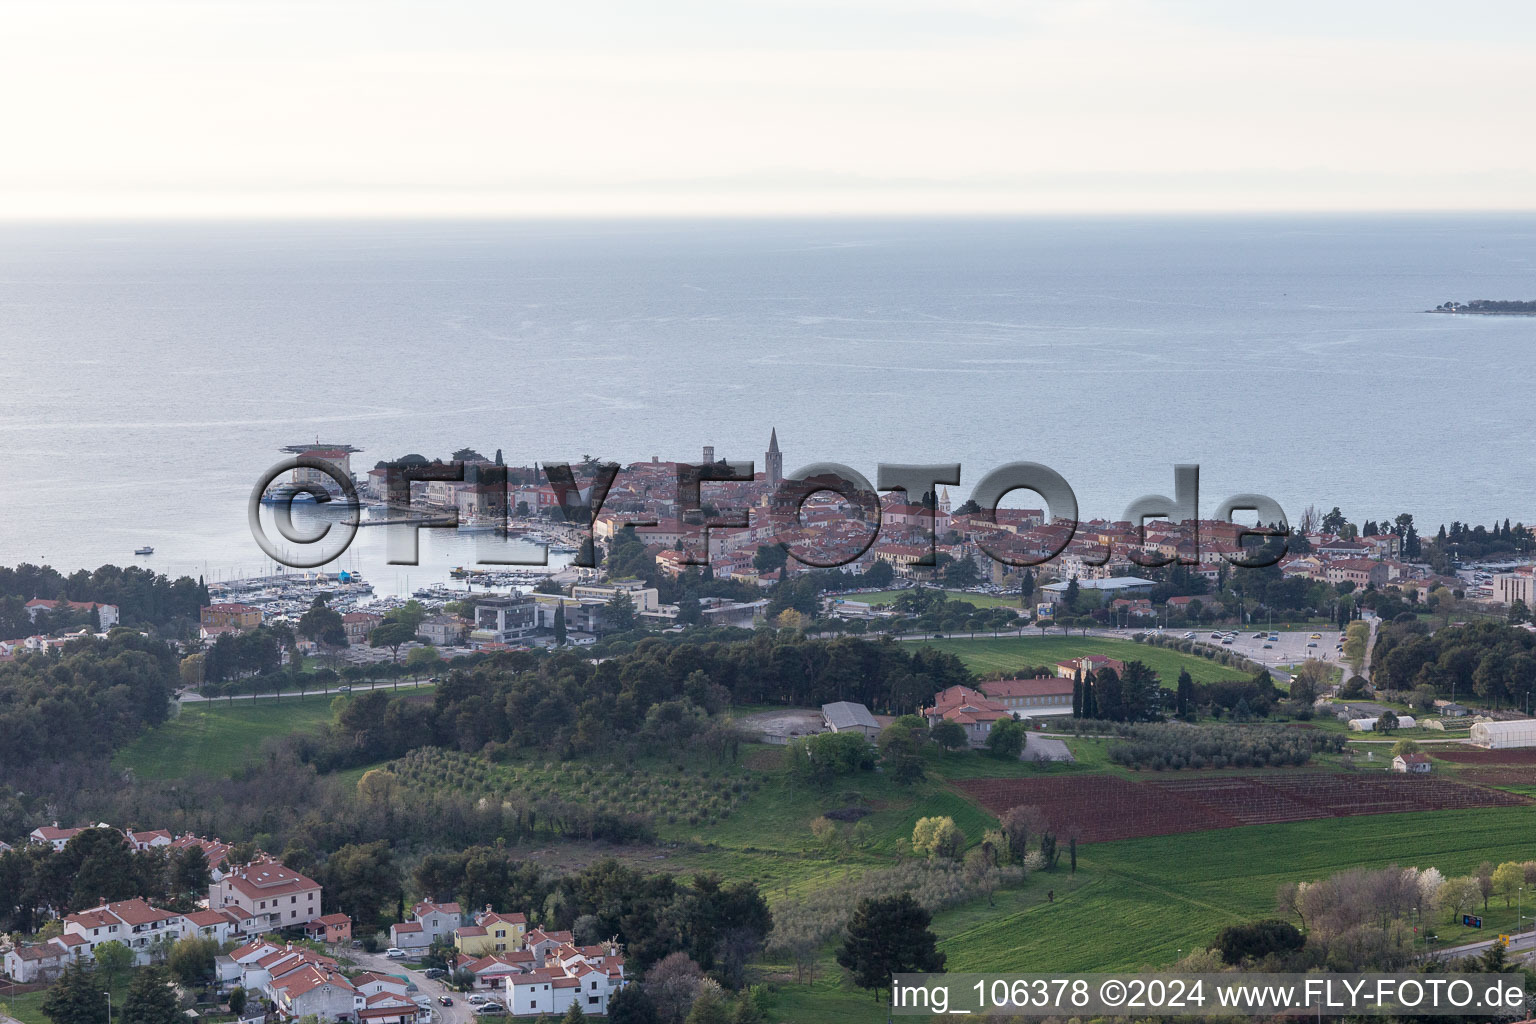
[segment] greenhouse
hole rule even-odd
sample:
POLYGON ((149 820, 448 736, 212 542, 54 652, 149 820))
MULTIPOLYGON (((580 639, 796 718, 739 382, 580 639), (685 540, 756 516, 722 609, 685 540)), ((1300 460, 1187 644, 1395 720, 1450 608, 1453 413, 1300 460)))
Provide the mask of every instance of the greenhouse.
POLYGON ((1536 720, 1527 719, 1515 721, 1491 721, 1475 723, 1472 727, 1470 738, 1472 744, 1490 749, 1504 749, 1536 746, 1536 720))

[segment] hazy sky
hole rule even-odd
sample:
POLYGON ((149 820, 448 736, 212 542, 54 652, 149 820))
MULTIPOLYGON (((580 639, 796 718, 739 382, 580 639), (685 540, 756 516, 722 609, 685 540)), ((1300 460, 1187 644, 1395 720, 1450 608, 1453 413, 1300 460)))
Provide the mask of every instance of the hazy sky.
POLYGON ((1010 0, 542 0, 200 0, 196 2, 0 0, 0 217, 882 213, 1535 208, 1536 6, 1527 0, 1414 3, 1410 0, 1010 0))

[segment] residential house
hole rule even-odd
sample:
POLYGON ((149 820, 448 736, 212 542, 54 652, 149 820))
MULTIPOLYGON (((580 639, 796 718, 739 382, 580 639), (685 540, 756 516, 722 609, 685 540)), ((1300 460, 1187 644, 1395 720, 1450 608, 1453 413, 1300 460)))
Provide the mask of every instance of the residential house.
POLYGON ((321 914, 321 885, 266 856, 249 864, 235 868, 209 887, 209 908, 237 907, 252 915, 251 931, 264 932, 283 927, 301 927, 321 914))
POLYGON ((389 932, 390 945, 407 952, 421 952, 427 950, 431 943, 431 939, 425 932, 421 924, 414 921, 392 923, 389 932))
POLYGON ((366 644, 369 633, 383 621, 383 616, 379 614, 355 611, 343 614, 342 618, 344 631, 349 645, 361 645, 366 644))
POLYGON ((138 965, 148 964, 160 945, 180 938, 183 927, 183 915, 152 907, 141 898, 124 901, 103 904, 66 916, 63 925, 63 938, 73 937, 79 941, 70 944, 75 957, 87 960, 94 959, 94 950, 103 943, 111 941, 119 942, 131 950, 138 965))
MULTIPOLYGON (((33 830, 28 837, 31 842, 50 845, 55 852, 62 851, 70 839, 85 829, 81 828, 60 828, 55 821, 52 826, 42 826, 33 830)), ((103 823, 100 827, 109 827, 103 823)))
POLYGON ((418 637, 438 647, 457 644, 462 641, 468 630, 464 621, 452 615, 440 615, 424 619, 418 627, 418 637))
POLYGON ((346 913, 332 913, 315 918, 305 926, 306 938, 332 945, 350 941, 352 936, 352 920, 346 913))
POLYGON ((544 957, 544 967, 509 976, 506 980, 506 1002, 513 1016, 557 1016, 566 1013, 573 1003, 579 1004, 585 1015, 606 1015, 610 998, 625 984, 624 960, 615 945, 579 947, 563 942, 544 957))
POLYGON ((72 957, 68 948, 63 944, 52 941, 34 945, 18 945, 6 952, 3 958, 4 973, 15 982, 22 984, 51 981, 59 975, 72 957))
POLYGON ((973 747, 983 745, 994 723, 1015 716, 1000 704, 978 691, 966 686, 955 685, 935 695, 933 706, 923 709, 922 713, 931 726, 941 719, 955 722, 964 728, 968 742, 973 747))
POLYGON ((97 612, 101 631, 106 632, 119 624, 119 610, 116 605, 91 602, 81 602, 62 600, 33 599, 24 605, 30 621, 35 622, 39 611, 55 612, 62 606, 74 611, 97 612))
POLYGON ((421 924, 430 942, 440 940, 451 941, 454 932, 463 922, 463 911, 457 902, 437 903, 423 900, 412 907, 410 913, 410 919, 421 924))
POLYGON ((474 987, 478 989, 498 989, 503 987, 507 977, 534 969, 540 960, 528 950, 510 950, 478 957, 460 953, 455 966, 470 973, 474 978, 474 987))
POLYGON ((497 914, 489 907, 474 915, 473 924, 457 928, 454 934, 454 945, 459 952, 473 956, 483 956, 488 954, 516 950, 523 947, 527 928, 527 917, 521 913, 497 914))
POLYGON ((1414 752, 1395 756, 1392 762, 1392 770, 1396 772, 1415 774, 1429 774, 1432 767, 1429 756, 1420 752, 1414 752))
POLYGON ((1125 665, 1123 661, 1100 655, 1088 655, 1080 658, 1057 662, 1056 667, 1058 677, 1069 679, 1075 678, 1080 671, 1086 676, 1091 672, 1098 672, 1107 668, 1115 672, 1117 677, 1125 673, 1125 665))
POLYGON ((241 603, 216 603, 201 608, 200 617, 200 626, 205 629, 223 630, 232 629, 243 631, 253 629, 262 623, 262 611, 257 607, 241 603))

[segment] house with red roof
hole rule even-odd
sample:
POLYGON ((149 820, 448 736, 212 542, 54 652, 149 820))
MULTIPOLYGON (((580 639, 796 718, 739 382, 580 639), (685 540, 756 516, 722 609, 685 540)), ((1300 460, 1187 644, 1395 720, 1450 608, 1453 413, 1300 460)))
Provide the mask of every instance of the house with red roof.
POLYGON ((955 685, 935 695, 933 705, 922 710, 922 714, 929 722, 931 726, 941 720, 956 722, 964 728, 969 744, 974 747, 984 745, 994 723, 1003 719, 1010 719, 1017 717, 1001 704, 980 691, 961 685, 955 685))
POLYGON ((283 927, 301 927, 321 915, 321 887, 318 883, 264 855, 262 858, 231 870, 209 888, 209 909, 237 908, 252 916, 249 930, 260 933, 283 927))
POLYGON ((1044 676, 1035 678, 982 681, 977 688, 984 695, 1010 712, 1021 717, 1038 717, 1058 715, 1071 715, 1072 709, 1073 679, 1058 676, 1044 676))

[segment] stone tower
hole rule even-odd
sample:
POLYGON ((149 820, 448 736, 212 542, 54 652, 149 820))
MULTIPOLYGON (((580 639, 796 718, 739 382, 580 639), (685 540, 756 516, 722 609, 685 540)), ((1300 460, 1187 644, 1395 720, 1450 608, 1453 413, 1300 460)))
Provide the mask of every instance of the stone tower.
POLYGON ((776 435, 776 427, 771 432, 770 442, 764 458, 766 479, 769 485, 776 488, 783 482, 783 462, 776 435))

